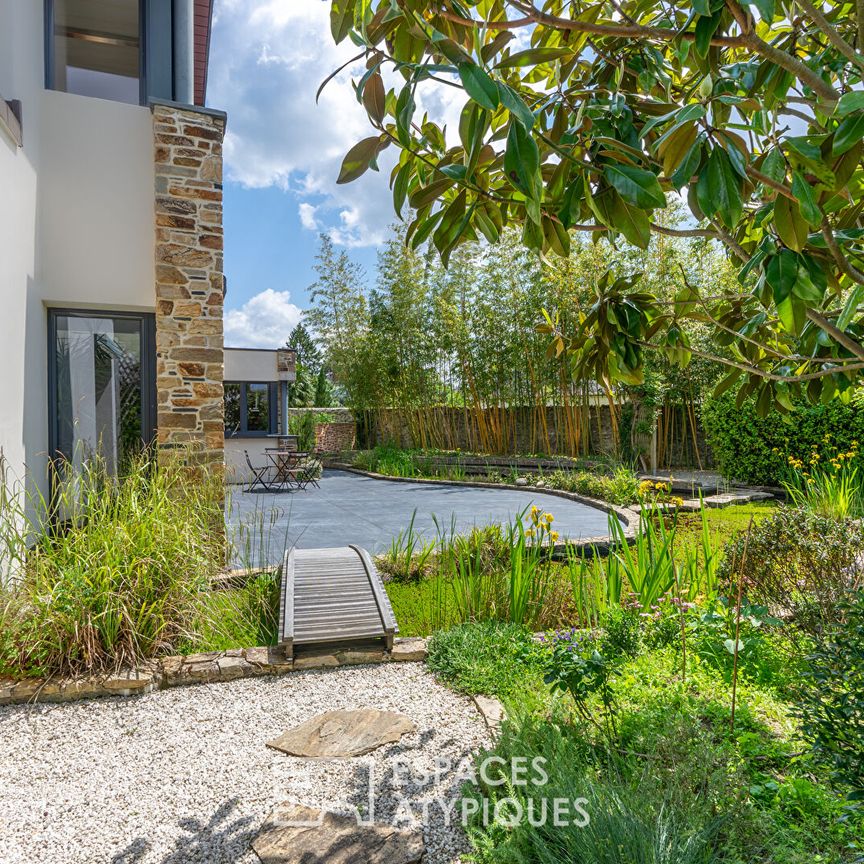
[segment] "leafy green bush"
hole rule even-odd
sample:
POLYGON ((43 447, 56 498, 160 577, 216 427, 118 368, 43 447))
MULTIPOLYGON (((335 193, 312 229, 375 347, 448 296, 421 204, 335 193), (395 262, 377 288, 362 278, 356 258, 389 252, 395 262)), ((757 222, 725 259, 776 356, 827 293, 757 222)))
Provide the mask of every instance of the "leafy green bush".
POLYGON ((611 657, 636 657, 642 647, 643 635, 642 619, 634 608, 624 608, 618 607, 611 610, 605 619, 602 640, 602 651, 611 657))
POLYGON ((416 462, 416 454, 412 451, 402 449, 390 444, 377 446, 372 450, 359 452, 355 455, 353 464, 359 469, 388 476, 403 477, 412 477, 420 475, 416 462))
POLYGON ((294 435, 298 435, 298 449, 307 452, 314 450, 316 445, 315 427, 317 422, 315 412, 304 411, 291 414, 289 418, 289 432, 294 435))
POLYGON ((480 782, 467 793, 480 804, 468 832, 479 862, 490 864, 627 864, 704 864, 708 862, 721 821, 706 811, 701 819, 692 819, 673 806, 655 803, 611 770, 595 771, 588 751, 576 730, 563 722, 546 722, 520 714, 516 720, 508 721, 494 750, 477 758, 481 764, 488 754, 502 761, 485 769, 489 782, 480 782), (514 784, 509 773, 518 760, 539 768, 531 772, 529 782, 514 784), (503 812, 508 817, 523 816, 512 826, 489 815, 503 812), (554 802, 566 802, 563 819, 554 819, 554 802))
POLYGON ((207 477, 176 460, 155 466, 142 457, 133 462, 122 479, 112 478, 101 461, 95 458, 67 482, 61 482, 53 505, 38 497, 31 502, 34 513, 28 516, 23 498, 10 493, 0 477, 0 572, 12 572, 11 582, 0 591, 0 673, 13 675, 94 673, 132 665, 157 653, 173 650, 195 627, 201 592, 209 588, 209 580, 224 564, 225 548, 221 476, 207 477))
POLYGON ((748 536, 740 536, 726 544, 719 579, 727 584, 727 594, 734 596, 738 579, 743 577, 750 602, 767 606, 772 614, 788 617, 796 628, 811 634, 817 634, 835 618, 835 607, 849 589, 864 580, 864 529, 861 524, 847 520, 839 521, 817 515, 807 509, 779 507, 771 516, 755 524, 748 536))
POLYGON ((554 488, 609 502, 622 507, 635 502, 639 499, 639 481, 637 475, 631 470, 623 466, 618 466, 611 475, 591 472, 558 470, 542 477, 547 486, 554 488))
POLYGON ((808 656, 799 698, 799 706, 803 734, 811 745, 817 759, 829 766, 837 783, 850 788, 850 798, 864 801, 864 590, 858 590, 840 605, 838 620, 818 643, 815 651, 808 656))
POLYGON ((533 685, 540 688, 545 660, 545 650, 533 640, 531 633, 525 627, 501 622, 486 622, 475 624, 464 624, 447 631, 441 631, 433 635, 429 642, 428 666, 458 693, 483 694, 505 698, 522 694, 533 685))
MULTIPOLYGON (((858 393, 848 404, 835 399, 824 405, 800 405, 792 417, 786 419, 776 411, 763 418, 758 417, 754 400, 748 400, 739 409, 731 395, 703 400, 702 420, 715 461, 724 476, 746 483, 780 485, 786 474, 789 456, 807 462, 814 450, 822 455, 823 462, 836 450, 849 450, 855 441, 864 443, 864 395, 858 393)), ((856 463, 864 471, 864 459, 859 455, 856 463)))

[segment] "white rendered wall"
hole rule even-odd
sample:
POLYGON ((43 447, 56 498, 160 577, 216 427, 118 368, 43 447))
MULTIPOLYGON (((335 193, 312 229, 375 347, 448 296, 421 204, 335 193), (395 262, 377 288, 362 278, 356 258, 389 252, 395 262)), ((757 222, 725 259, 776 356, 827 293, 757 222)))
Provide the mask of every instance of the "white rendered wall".
POLYGON ((19 149, 0 131, 0 356, 0 445, 14 473, 25 470, 42 485, 48 448, 47 375, 47 308, 57 306, 118 310, 152 311, 154 307, 154 175, 150 113, 148 108, 44 90, 42 3, 35 0, 0 0, 0 95, 22 101, 24 147, 19 149))
POLYGON ((225 456, 226 479, 229 484, 250 483, 253 477, 246 463, 244 451, 248 451, 252 465, 258 468, 270 464, 264 448, 277 446, 275 439, 260 437, 226 437, 224 446, 225 456))
POLYGON ((253 382, 275 382, 279 380, 277 365, 277 350, 271 350, 232 348, 226 347, 224 353, 224 381, 253 382))

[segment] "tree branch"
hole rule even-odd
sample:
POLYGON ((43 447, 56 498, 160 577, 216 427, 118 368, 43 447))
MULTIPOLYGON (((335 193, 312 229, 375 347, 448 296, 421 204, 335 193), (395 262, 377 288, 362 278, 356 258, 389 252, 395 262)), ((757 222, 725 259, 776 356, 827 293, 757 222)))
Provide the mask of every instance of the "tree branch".
POLYGON ((752 31, 741 35, 742 44, 758 54, 790 72, 799 80, 804 83, 825 102, 833 106, 839 99, 840 94, 802 61, 792 55, 787 53, 764 41, 752 31))
POLYGON ((864 274, 851 264, 842 251, 834 235, 827 217, 823 217, 821 228, 822 234, 831 255, 840 270, 851 279, 860 284, 864 284, 864 274))
MULTIPOLYGON (((560 17, 543 12, 528 2, 521 0, 506 0, 510 5, 522 12, 526 18, 556 29, 601 35, 673 41, 681 39, 691 41, 696 38, 694 32, 642 25, 621 25, 599 24, 560 17)), ((736 36, 713 37, 710 44, 725 47, 746 47, 790 72, 806 85, 824 101, 832 105, 838 101, 840 94, 804 63, 796 57, 764 41, 750 29, 736 36)), ((470 22, 479 26, 482 22, 470 22)))
POLYGON ((857 342, 848 335, 833 324, 824 315, 809 307, 806 314, 808 319, 819 327, 829 335, 839 344, 846 348, 856 357, 864 361, 864 346, 857 342))
POLYGON ((836 29, 827 19, 819 9, 808 0, 796 0, 797 6, 807 14, 834 47, 851 62, 860 69, 864 71, 864 57, 858 54, 850 44, 845 41, 836 29))
MULTIPOLYGON (((529 4, 524 4, 515 0, 508 0, 510 5, 522 12, 526 17, 519 19, 496 21, 464 18, 447 10, 436 10, 436 14, 454 23, 472 27, 482 27, 491 31, 498 30, 508 30, 539 23, 553 28, 604 36, 631 38, 651 38, 667 41, 672 41, 681 38, 691 41, 695 39, 695 33, 678 31, 673 29, 641 25, 626 25, 600 24, 572 19, 561 18, 544 12, 529 4)), ((710 44, 728 47, 745 47, 740 37, 713 37, 710 44)))
POLYGON ((711 223, 714 227, 718 237, 739 259, 743 264, 747 264, 750 260, 750 256, 724 228, 715 221, 711 219, 711 223))

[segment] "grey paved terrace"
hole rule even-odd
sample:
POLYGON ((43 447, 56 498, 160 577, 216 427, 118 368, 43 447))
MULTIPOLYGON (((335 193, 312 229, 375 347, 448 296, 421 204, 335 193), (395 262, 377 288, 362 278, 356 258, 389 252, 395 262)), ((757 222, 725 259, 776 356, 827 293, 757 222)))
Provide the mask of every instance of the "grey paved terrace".
POLYGON ((235 566, 250 566, 279 563, 286 548, 321 548, 357 544, 376 554, 386 550, 394 538, 407 528, 415 511, 415 530, 431 541, 437 535, 433 515, 448 532, 454 519, 457 533, 465 533, 475 526, 507 523, 533 504, 555 516, 554 527, 563 538, 576 539, 608 534, 608 515, 601 510, 532 489, 518 490, 480 488, 442 484, 418 484, 375 479, 343 471, 326 470, 318 488, 275 494, 250 494, 232 486, 229 505, 229 530, 239 551, 235 566))

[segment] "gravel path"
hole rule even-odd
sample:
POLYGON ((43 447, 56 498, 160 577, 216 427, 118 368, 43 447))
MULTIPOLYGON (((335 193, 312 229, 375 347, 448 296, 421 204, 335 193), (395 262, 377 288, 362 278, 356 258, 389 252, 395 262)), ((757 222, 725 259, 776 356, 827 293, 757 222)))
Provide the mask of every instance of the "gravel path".
MULTIPOLYGON (((460 781, 455 763, 488 743, 485 725, 471 702, 438 685, 424 665, 409 663, 314 671, 163 691, 131 699, 106 699, 62 705, 0 707, 0 860, 5 864, 93 864, 97 862, 158 864, 254 864, 258 859, 248 846, 273 806, 285 800, 342 810, 347 803, 361 807, 368 799, 367 763, 374 763, 377 820, 389 819, 400 803, 391 781, 393 760, 408 759, 415 770, 431 770, 442 756, 455 764, 435 783, 402 789, 417 816, 421 799, 456 798, 460 781), (264 744, 284 730, 328 709, 370 707, 403 712, 415 722, 418 730, 401 741, 351 763, 299 760, 273 751, 264 744)), ((457 862, 466 845, 460 827, 447 828, 439 807, 432 806, 424 830, 429 864, 457 862)))

